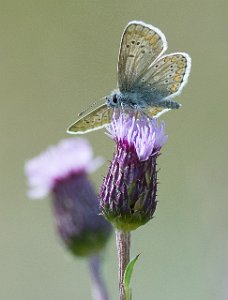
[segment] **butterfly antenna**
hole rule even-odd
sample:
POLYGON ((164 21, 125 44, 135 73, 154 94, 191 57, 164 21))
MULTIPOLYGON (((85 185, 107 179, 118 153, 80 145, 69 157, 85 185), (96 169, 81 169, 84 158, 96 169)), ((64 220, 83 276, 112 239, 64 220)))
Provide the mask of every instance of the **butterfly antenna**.
POLYGON ((78 114, 79 117, 83 115, 89 111, 91 109, 98 103, 102 101, 105 101, 103 100, 107 97, 104 97, 94 102, 88 107, 83 111, 78 114))

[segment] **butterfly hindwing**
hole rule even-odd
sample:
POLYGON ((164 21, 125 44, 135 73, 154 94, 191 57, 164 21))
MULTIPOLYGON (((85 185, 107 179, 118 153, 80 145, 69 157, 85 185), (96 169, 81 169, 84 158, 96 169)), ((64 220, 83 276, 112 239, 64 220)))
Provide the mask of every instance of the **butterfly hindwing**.
POLYGON ((175 53, 163 56, 157 60, 143 73, 141 75, 138 81, 138 85, 139 89, 143 92, 150 92, 153 96, 153 92, 159 99, 154 99, 158 102, 163 99, 172 97, 180 93, 184 85, 186 84, 189 73, 190 72, 191 60, 188 54, 179 52, 181 53, 175 53))
POLYGON ((168 108, 160 107, 148 107, 148 108, 143 110, 143 113, 147 115, 150 118, 156 118, 160 116, 166 112, 167 112, 171 109, 168 108))

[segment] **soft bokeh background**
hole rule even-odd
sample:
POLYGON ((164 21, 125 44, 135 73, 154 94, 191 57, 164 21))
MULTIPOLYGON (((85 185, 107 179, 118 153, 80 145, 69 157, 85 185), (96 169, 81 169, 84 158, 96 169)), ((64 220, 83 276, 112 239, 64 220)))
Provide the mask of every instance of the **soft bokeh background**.
MULTIPOLYGON (((116 65, 120 38, 124 27, 131 20, 142 20, 158 27, 165 33, 169 43, 169 52, 186 51, 192 56, 193 64, 189 83, 177 100, 183 104, 183 109, 165 115, 169 140, 159 160, 160 173, 159 204, 156 216, 152 221, 132 234, 132 256, 142 252, 134 273, 132 282, 134 299, 154 299, 158 300, 197 299, 203 300, 228 299, 228 220, 227 173, 228 124, 227 119, 228 105, 227 80, 228 64, 227 53, 228 1, 178 0, 80 1, 42 1, 0 1, 0 169, 0 300, 73 299, 91 299, 86 261, 74 260, 59 243, 55 234, 51 212, 50 199, 30 202, 26 196, 26 182, 23 172, 24 162, 66 136, 65 128, 76 119, 78 113, 95 100, 108 93, 116 84, 116 65)), ((118 299, 115 243, 113 237, 105 256, 105 275, 112 299, 118 299)), ((87 134, 97 153, 111 159, 114 147, 114 143, 104 135, 103 131, 87 134)), ((92 177, 98 188, 107 169, 108 163, 92 177)))

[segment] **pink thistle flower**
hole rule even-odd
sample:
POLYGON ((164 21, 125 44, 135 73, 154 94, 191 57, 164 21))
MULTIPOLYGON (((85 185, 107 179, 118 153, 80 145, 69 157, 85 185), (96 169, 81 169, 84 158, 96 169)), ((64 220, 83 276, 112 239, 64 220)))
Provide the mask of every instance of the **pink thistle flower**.
POLYGON ((156 119, 150 119, 144 115, 138 118, 130 114, 121 113, 119 117, 114 119, 111 124, 107 126, 108 134, 115 140, 117 147, 116 152, 110 166, 108 173, 104 179, 99 194, 100 208, 104 216, 110 221, 119 229, 126 231, 133 230, 149 221, 152 217, 155 211, 157 203, 156 199, 157 191, 157 178, 156 161, 162 147, 167 140, 167 136, 164 134, 165 128, 164 122, 158 123, 156 119))
POLYGON ((93 158, 93 152, 91 147, 87 140, 81 138, 73 139, 69 138, 61 141, 55 146, 51 146, 45 151, 36 157, 28 161, 25 165, 25 172, 27 176, 29 189, 28 196, 31 198, 37 199, 45 197, 48 193, 52 191, 58 181, 65 179, 73 174, 77 174, 82 172, 89 173, 94 171, 103 164, 103 160, 101 157, 93 158))
POLYGON ((32 159, 25 164, 25 172, 27 176, 29 189, 28 195, 32 198, 40 198, 46 196, 49 192, 51 195, 56 223, 59 235, 69 249, 75 254, 81 256, 86 256, 91 255, 102 249, 106 243, 111 233, 111 226, 99 213, 99 209, 98 200, 94 189, 88 178, 88 173, 95 171, 104 161, 100 158, 93 158, 93 152, 91 147, 87 140, 79 138, 61 140, 56 146, 52 146, 38 156, 32 159))

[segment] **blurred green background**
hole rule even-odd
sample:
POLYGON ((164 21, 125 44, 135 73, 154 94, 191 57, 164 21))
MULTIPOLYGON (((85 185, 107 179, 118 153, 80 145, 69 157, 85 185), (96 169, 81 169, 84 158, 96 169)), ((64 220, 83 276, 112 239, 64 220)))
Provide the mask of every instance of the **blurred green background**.
MULTIPOLYGON (((73 259, 65 250, 56 237, 51 210, 50 199, 39 201, 29 201, 26 195, 26 180, 23 172, 24 162, 60 140, 69 136, 65 132, 67 126, 75 120, 78 114, 92 102, 106 94, 116 86, 116 62, 121 34, 128 21, 136 19, 152 24, 164 31, 169 44, 168 52, 187 51, 192 57, 192 70, 188 84, 177 100, 183 104, 182 110, 166 114, 163 118, 166 122, 169 139, 158 162, 161 169, 159 176, 160 180, 158 197, 159 203, 155 219, 132 234, 132 256, 142 252, 133 277, 133 299, 175 300, 179 299, 192 300, 228 299, 228 220, 227 173, 228 124, 227 120, 228 104, 227 85, 228 53, 227 31, 228 25, 228 1, 149 0, 109 1, 50 1, 15 1, 0 1, 0 148, 0 300, 91 299, 86 261, 73 259)), ((105 255, 105 276, 112 299, 118 299, 115 240, 113 236, 105 255)), ((86 135, 95 149, 96 155, 103 155, 107 160, 111 159, 115 144, 101 131, 86 135)), ((108 163, 91 177, 98 188, 107 169, 108 163)))

